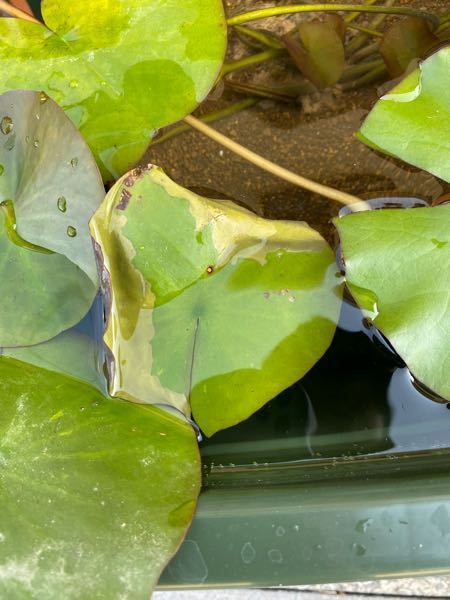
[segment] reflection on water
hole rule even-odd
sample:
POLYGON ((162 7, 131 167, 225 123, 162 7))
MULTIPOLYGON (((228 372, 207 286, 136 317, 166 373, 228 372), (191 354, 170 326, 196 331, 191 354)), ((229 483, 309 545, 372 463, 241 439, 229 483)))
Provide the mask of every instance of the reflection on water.
POLYGON ((234 464, 264 464, 274 462, 354 456, 378 453, 393 453, 450 447, 450 412, 445 404, 431 401, 416 388, 409 372, 389 347, 380 343, 375 343, 359 309, 345 301, 335 341, 322 360, 299 382, 287 390, 246 421, 205 441, 202 450, 205 462, 216 466, 234 464))

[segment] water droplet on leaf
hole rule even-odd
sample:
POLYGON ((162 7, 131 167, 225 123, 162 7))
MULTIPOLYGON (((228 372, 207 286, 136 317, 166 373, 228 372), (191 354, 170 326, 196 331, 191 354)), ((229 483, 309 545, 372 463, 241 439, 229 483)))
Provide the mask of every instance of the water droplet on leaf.
POLYGON ((68 226, 67 229, 67 235, 70 237, 76 237, 77 233, 77 232, 76 228, 72 226, 68 226))
POLYGON ((41 104, 44 104, 49 99, 48 95, 44 92, 40 92, 39 96, 39 100, 41 104))
POLYGON ((72 80, 69 85, 71 86, 69 87, 73 89, 78 87, 78 81, 76 80, 72 80))
POLYGON ((1 120, 0 127, 0 128, 3 134, 6 135, 10 134, 13 130, 14 128, 14 124, 10 116, 6 116, 1 120))
POLYGON ((79 160, 78 157, 75 157, 71 159, 70 163, 73 168, 77 167, 78 165, 79 160))
MULTIPOLYGON (((57 201, 57 205, 58 209, 62 212, 66 212, 67 208, 67 201, 65 197, 64 196, 60 196, 57 201)), ((69 232, 68 233, 70 236, 69 232)))

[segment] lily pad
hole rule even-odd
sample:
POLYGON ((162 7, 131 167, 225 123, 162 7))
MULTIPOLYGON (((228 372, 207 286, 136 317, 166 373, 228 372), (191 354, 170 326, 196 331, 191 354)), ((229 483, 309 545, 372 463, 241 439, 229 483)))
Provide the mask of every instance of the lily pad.
POLYGON ((0 355, 12 358, 55 372, 68 375, 72 377, 88 383, 97 388, 103 393, 107 393, 102 368, 100 350, 95 340, 87 335, 74 330, 64 332, 48 341, 32 346, 0 348, 0 355))
POLYGON ((355 299, 375 325, 386 337, 417 379, 443 398, 450 399, 450 205, 442 205, 433 208, 389 209, 355 213, 334 221, 341 239, 347 283, 355 299))
POLYGON ((42 0, 42 12, 45 25, 14 19, 0 19, 0 92, 18 88, 44 90, 63 107, 83 134, 94 153, 105 178, 116 178, 140 158, 156 129, 184 117, 200 103, 213 85, 222 65, 226 44, 226 27, 221 0, 172 0, 165 2, 150 0, 113 0, 65 2, 62 6, 59 0, 42 0))
POLYGON ((344 42, 346 27, 345 21, 338 15, 328 15, 322 20, 317 19, 300 23, 298 28, 300 39, 300 43, 289 35, 283 36, 283 41, 292 58, 305 77, 320 88, 335 84, 340 78, 345 66, 345 59, 344 42))
POLYGON ((38 343, 54 336, 78 322, 88 311, 98 288, 98 279, 95 259, 88 226, 89 219, 104 196, 103 184, 93 157, 82 137, 61 109, 45 95, 28 91, 15 91, 0 95, 0 279, 3 283, 0 316, 0 346, 18 346, 38 343))
POLYGON ((89 386, 55 373, 2 357, 0 361, 0 393, 2 400, 0 429, 0 597, 5 598, 40 598, 50 600, 89 598, 128 598, 147 600, 162 570, 181 542, 192 518, 200 485, 199 455, 194 430, 180 419, 156 408, 105 398, 89 386))
POLYGON ((230 202, 203 198, 176 185, 158 168, 150 166, 145 170, 131 172, 115 185, 91 221, 91 230, 101 249, 109 287, 106 292, 111 301, 111 314, 105 340, 115 358, 110 393, 136 401, 170 403, 185 411, 189 400, 196 420, 207 435, 243 420, 280 392, 303 376, 325 352, 333 336, 339 311, 341 290, 331 249, 319 234, 304 223, 265 220, 230 202))
POLYGON ((403 75, 413 61, 424 57, 431 48, 439 43, 439 39, 432 31, 427 21, 423 19, 415 17, 410 17, 394 23, 386 30, 381 41, 379 50, 391 76, 396 77, 403 75))
POLYGON ((450 46, 446 46, 421 63, 420 67, 414 71, 389 93, 381 98, 370 113, 362 126, 359 136, 362 141, 375 148, 394 155, 443 179, 450 183, 450 46))

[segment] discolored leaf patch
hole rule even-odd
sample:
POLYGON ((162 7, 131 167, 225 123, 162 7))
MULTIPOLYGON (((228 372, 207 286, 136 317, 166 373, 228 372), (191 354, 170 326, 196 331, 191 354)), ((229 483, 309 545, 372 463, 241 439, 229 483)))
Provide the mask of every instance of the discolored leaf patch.
POLYGON ((303 376, 325 352, 332 339, 339 310, 341 291, 332 252, 318 233, 303 223, 262 219, 230 202, 206 199, 177 186, 159 169, 150 167, 142 172, 134 172, 120 180, 110 192, 91 222, 92 233, 100 247, 110 284, 111 311, 105 340, 115 358, 111 379, 110 393, 138 401, 172 404, 187 413, 189 402, 195 418, 207 435, 243 420, 285 388, 303 376), (123 190, 127 192, 127 204, 123 206, 123 190))

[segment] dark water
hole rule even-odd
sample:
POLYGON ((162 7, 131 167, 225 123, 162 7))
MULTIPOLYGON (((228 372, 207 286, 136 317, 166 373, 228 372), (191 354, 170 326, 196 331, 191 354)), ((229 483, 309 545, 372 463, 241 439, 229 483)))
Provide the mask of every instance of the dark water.
POLYGON ((396 453, 448 447, 450 443, 450 411, 445 404, 430 400, 417 389, 408 370, 386 344, 368 328, 359 309, 346 301, 343 306, 339 327, 332 345, 325 355, 303 379, 277 397, 245 422, 217 434, 202 444, 205 462, 216 465, 264 463, 363 455, 377 453, 396 453))

